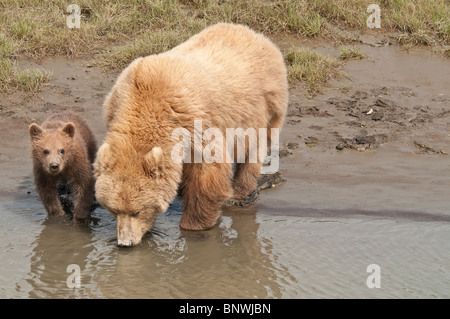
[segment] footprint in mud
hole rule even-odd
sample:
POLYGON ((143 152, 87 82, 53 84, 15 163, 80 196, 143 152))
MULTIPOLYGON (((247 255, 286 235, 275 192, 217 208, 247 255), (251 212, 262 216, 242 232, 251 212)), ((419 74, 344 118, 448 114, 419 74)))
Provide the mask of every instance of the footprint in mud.
POLYGON ((287 114, 287 117, 302 117, 306 116, 319 117, 332 117, 334 116, 327 111, 321 111, 320 107, 318 106, 300 106, 299 103, 291 103, 293 104, 289 105, 289 110, 287 114))
POLYGON ((349 138, 345 139, 341 138, 341 142, 336 145, 336 149, 341 150, 345 148, 354 149, 354 150, 363 151, 367 149, 371 149, 378 148, 382 143, 386 143, 388 140, 388 136, 385 134, 377 134, 369 135, 366 130, 362 130, 360 133, 353 138, 349 139, 349 138))
POLYGON ((448 153, 447 151, 442 149, 438 149, 429 145, 422 143, 423 142, 414 141, 414 145, 418 148, 417 154, 437 154, 448 155, 448 153))
POLYGON ((293 151, 299 148, 299 143, 291 142, 290 142, 285 145, 286 146, 281 146, 279 149, 279 157, 282 158, 290 156, 294 154, 294 152, 293 151))

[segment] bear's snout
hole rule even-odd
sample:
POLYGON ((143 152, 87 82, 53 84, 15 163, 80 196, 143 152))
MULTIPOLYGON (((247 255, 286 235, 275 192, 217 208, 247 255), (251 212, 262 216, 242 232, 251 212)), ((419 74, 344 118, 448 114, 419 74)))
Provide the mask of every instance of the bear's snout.
POLYGON ((50 170, 53 172, 55 172, 59 171, 59 164, 54 162, 53 162, 48 166, 50 166, 50 170))
POLYGON ((125 214, 120 214, 116 217, 117 237, 117 245, 121 247, 129 247, 134 246, 140 244, 144 232, 142 231, 138 221, 134 218, 129 215, 125 214))

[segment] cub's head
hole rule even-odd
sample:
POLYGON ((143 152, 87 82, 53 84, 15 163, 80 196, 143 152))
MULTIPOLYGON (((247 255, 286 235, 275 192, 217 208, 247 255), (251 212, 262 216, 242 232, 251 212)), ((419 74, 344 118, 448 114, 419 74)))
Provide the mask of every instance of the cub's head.
POLYGON ((39 125, 34 123, 30 125, 29 130, 32 142, 32 150, 34 162, 41 164, 43 170, 47 173, 53 175, 57 175, 64 171, 74 152, 73 147, 74 143, 75 127, 73 123, 69 122, 61 129, 42 129, 39 125))
POLYGON ((98 202, 109 211, 116 219, 118 246, 132 246, 140 243, 144 234, 151 229, 156 216, 166 211, 176 194, 181 174, 181 164, 174 164, 164 153, 162 147, 154 147, 146 152, 139 152, 129 146, 120 146, 108 143, 104 143, 98 151, 96 160, 94 164, 94 169, 96 180, 95 191, 98 202))

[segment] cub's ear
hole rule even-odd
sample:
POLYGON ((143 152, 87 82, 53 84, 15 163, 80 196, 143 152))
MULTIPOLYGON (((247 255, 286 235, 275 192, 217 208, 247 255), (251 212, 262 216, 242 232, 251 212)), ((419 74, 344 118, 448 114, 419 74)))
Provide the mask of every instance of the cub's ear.
POLYGON ((29 126, 29 131, 31 138, 35 138, 42 134, 43 130, 38 124, 34 123, 29 126))
POLYGON ((74 136, 75 132, 75 127, 73 123, 71 122, 69 122, 65 124, 65 125, 62 129, 63 132, 67 134, 72 138, 74 136))
POLYGON ((144 157, 143 165, 144 171, 146 175, 153 178, 160 177, 162 172, 163 162, 164 161, 162 148, 160 147, 153 147, 144 157))

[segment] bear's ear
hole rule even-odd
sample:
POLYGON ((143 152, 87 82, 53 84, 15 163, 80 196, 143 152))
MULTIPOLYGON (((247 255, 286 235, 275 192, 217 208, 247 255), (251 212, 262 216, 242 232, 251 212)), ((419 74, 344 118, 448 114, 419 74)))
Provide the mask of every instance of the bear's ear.
POLYGON ((158 177, 160 176, 162 172, 163 160, 163 152, 161 147, 153 147, 144 157, 143 167, 145 172, 147 176, 154 178, 158 177))
POLYGON ((38 124, 34 123, 29 126, 29 131, 31 138, 35 138, 42 134, 43 130, 42 129, 38 124))
POLYGON ((108 158, 110 158, 111 152, 110 148, 110 144, 104 142, 98 150, 96 156, 96 160, 93 165, 94 167, 94 173, 96 178, 98 178, 101 172, 103 167, 108 163, 109 163, 108 158))
POLYGON ((97 158, 100 158, 102 160, 110 156, 110 144, 108 143, 103 143, 98 150, 97 154, 97 158))
POLYGON ((73 123, 71 122, 69 122, 65 124, 65 125, 62 129, 63 132, 67 134, 72 138, 74 136, 75 132, 75 127, 73 123))

